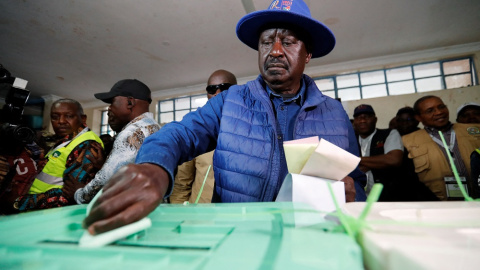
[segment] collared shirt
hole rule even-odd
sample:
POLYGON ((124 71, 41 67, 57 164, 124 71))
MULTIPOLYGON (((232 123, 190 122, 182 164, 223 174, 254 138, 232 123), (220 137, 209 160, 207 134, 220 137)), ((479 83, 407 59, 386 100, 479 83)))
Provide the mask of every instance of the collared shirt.
MULTIPOLYGON (((296 95, 292 97, 286 97, 274 92, 266 85, 267 92, 271 100, 276 118, 276 124, 277 138, 280 148, 280 172, 279 176, 286 175, 288 172, 285 155, 283 148, 283 142, 295 139, 294 138, 294 131, 296 119, 304 102, 305 92, 305 84, 302 79, 300 89, 296 95)), ((279 185, 284 182, 282 178, 278 180, 279 185)), ((281 186, 277 186, 277 190, 279 190, 281 186)))
POLYGON ((280 95, 274 92, 267 86, 266 88, 273 105, 276 117, 277 123, 277 133, 278 139, 285 141, 294 140, 293 136, 295 124, 296 119, 303 104, 305 99, 305 84, 302 79, 300 91, 294 96, 287 98, 280 95))
MULTIPOLYGON (((453 131, 453 124, 450 123, 447 131, 442 132, 444 138, 451 155, 454 161, 455 166, 460 176, 464 176, 469 178, 469 174, 465 165, 461 157, 460 151, 458 145, 455 135, 453 131), (453 140, 453 145, 451 144, 453 140)), ((437 129, 428 127, 425 127, 425 129, 430 136, 437 144, 443 153, 448 163, 451 167, 448 156, 445 148, 441 142, 441 138, 437 129)), ((453 169, 452 174, 453 176, 453 169)))
POLYGON ((144 139, 160 129, 159 125, 155 120, 152 113, 146 112, 129 122, 116 137, 113 146, 112 150, 105 163, 95 176, 95 178, 83 188, 78 189, 75 193, 75 201, 79 204, 90 202, 97 193, 120 168, 130 163, 134 163, 138 151, 143 143, 144 139))
MULTIPOLYGON (((66 168, 63 175, 63 179, 64 183, 68 181, 77 181, 86 184, 92 179, 98 170, 93 166, 91 162, 86 156, 88 155, 92 155, 92 149, 94 149, 94 145, 101 145, 97 142, 92 140, 83 142, 73 149, 66 161, 66 168)), ((16 204, 20 212, 38 209, 45 209, 64 206, 72 203, 62 196, 62 189, 58 188, 54 188, 47 191, 48 192, 37 194, 27 194, 16 199, 16 204)), ((56 143, 54 147, 55 147, 65 142, 73 139, 73 136, 66 136, 56 143)), ((40 171, 44 168, 37 165, 37 170, 40 171)))

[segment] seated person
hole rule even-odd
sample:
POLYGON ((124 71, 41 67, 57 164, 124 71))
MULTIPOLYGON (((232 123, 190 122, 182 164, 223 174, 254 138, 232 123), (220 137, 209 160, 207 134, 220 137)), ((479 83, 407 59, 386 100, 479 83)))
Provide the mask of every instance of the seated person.
POLYGON ((405 178, 400 176, 402 176, 402 168, 403 146, 401 141, 401 137, 397 130, 393 129, 376 129, 377 118, 374 109, 369 104, 361 104, 354 109, 354 125, 357 132, 362 156, 359 165, 360 170, 366 173, 367 177, 367 182, 366 193, 369 194, 374 183, 382 183, 384 188, 379 199, 381 201, 396 201, 400 195, 397 188, 405 178))
POLYGON ((396 122, 396 128, 400 134, 402 136, 413 132, 419 130, 418 126, 419 122, 415 118, 415 114, 413 108, 409 107, 406 107, 399 109, 397 113, 395 118, 396 122))
MULTIPOLYGON (((151 102, 151 92, 147 85, 135 79, 126 79, 118 82, 111 88, 110 92, 100 93, 95 94, 96 98, 110 104, 108 108, 108 122, 110 126, 117 134, 113 144, 113 148, 104 165, 91 181, 85 186, 80 185, 76 182, 69 183, 69 188, 75 189, 75 201, 79 204, 90 202, 93 198, 119 168, 127 164, 134 162, 141 145, 143 144, 144 139, 160 129, 160 127, 153 117, 153 114, 149 112, 149 106, 151 102)), ((94 157, 90 157, 94 161, 94 157)))
POLYGON ((449 120, 449 111, 447 107, 439 97, 429 95, 419 99, 414 103, 415 118, 423 124, 424 128, 406 135, 402 137, 405 148, 409 151, 409 158, 413 160, 416 172, 420 181, 426 185, 440 200, 457 199, 448 195, 456 189, 453 185, 447 185, 453 175, 453 171, 450 164, 446 151, 448 150, 454 161, 455 166, 459 174, 466 181, 470 196, 474 197, 478 196, 475 186, 474 181, 470 176, 471 170, 471 163, 470 156, 474 150, 480 147, 480 124, 452 124, 449 120), (448 149, 446 150, 439 134, 441 130, 448 149))
POLYGON ((53 128, 58 139, 54 146, 45 156, 46 160, 37 169, 38 173, 32 183, 28 190, 28 194, 19 195, 18 191, 12 191, 3 198, 6 205, 1 206, 9 209, 7 211, 23 212, 30 210, 58 207, 73 204, 73 193, 69 192, 62 187, 70 182, 78 182, 79 185, 84 185, 90 181, 98 170, 92 164, 87 156, 92 155, 92 151, 103 151, 102 143, 99 137, 86 126, 86 116, 81 105, 77 101, 70 99, 61 99, 56 101, 52 104, 50 117, 53 128))

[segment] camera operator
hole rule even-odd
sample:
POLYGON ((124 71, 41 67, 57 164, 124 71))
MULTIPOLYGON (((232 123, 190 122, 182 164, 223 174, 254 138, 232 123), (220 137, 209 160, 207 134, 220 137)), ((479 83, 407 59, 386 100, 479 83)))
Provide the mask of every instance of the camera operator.
POLYGON ((59 207, 75 203, 73 196, 75 190, 70 190, 62 186, 69 181, 76 181, 84 185, 88 183, 95 175, 98 170, 91 162, 88 158, 89 156, 98 157, 105 156, 100 154, 97 149, 103 150, 103 144, 99 137, 86 126, 86 116, 81 105, 77 101, 70 99, 61 99, 54 102, 51 109, 51 122, 56 135, 58 139, 54 146, 45 156, 46 160, 37 167, 37 174, 28 192, 20 196, 14 196, 20 192, 12 192, 2 198, 3 204, 0 208, 6 210, 6 212, 22 212, 32 210, 59 207))
POLYGON ((23 110, 30 93, 28 90, 20 88, 21 86, 25 87, 26 81, 11 76, 10 72, 0 65, 0 92, 7 93, 5 97, 5 103, 0 113, 0 214, 8 213, 8 207, 4 207, 4 203, 11 197, 15 198, 19 196, 27 193, 36 175, 37 167, 43 152, 34 141, 35 137, 35 132, 31 129, 21 125, 21 121, 23 110))

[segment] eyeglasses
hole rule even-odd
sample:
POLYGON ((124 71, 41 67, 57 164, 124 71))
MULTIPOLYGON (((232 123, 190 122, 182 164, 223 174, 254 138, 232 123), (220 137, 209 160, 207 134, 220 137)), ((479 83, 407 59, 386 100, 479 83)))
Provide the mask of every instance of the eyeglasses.
POLYGON ((217 92, 217 89, 220 89, 222 91, 228 90, 232 84, 228 83, 221 83, 223 84, 213 85, 208 85, 206 88, 207 93, 213 95, 217 92))

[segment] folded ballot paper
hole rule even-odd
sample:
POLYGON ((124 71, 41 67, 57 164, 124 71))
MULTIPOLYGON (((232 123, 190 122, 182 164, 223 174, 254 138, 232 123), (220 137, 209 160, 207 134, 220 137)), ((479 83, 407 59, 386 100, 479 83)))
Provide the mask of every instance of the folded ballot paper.
POLYGON ((324 139, 320 139, 317 136, 308 138, 284 142, 284 149, 289 173, 286 177, 281 187, 278 195, 276 201, 286 201, 303 202, 311 205, 319 211, 330 212, 335 210, 335 205, 328 187, 328 183, 330 183, 334 192, 336 199, 341 207, 345 202, 345 196, 344 183, 340 181, 357 167, 360 158, 331 143, 324 139))
MULTIPOLYGON (((104 233, 93 236, 89 234, 87 230, 85 230, 79 242, 79 247, 86 248, 95 248, 104 246, 114 242, 125 238, 130 235, 137 233, 146 229, 152 226, 151 220, 147 217, 146 217, 138 221, 121 227, 104 233)), ((102 193, 103 189, 101 189, 92 200, 87 207, 86 215, 88 215, 93 205, 98 198, 102 193)))

